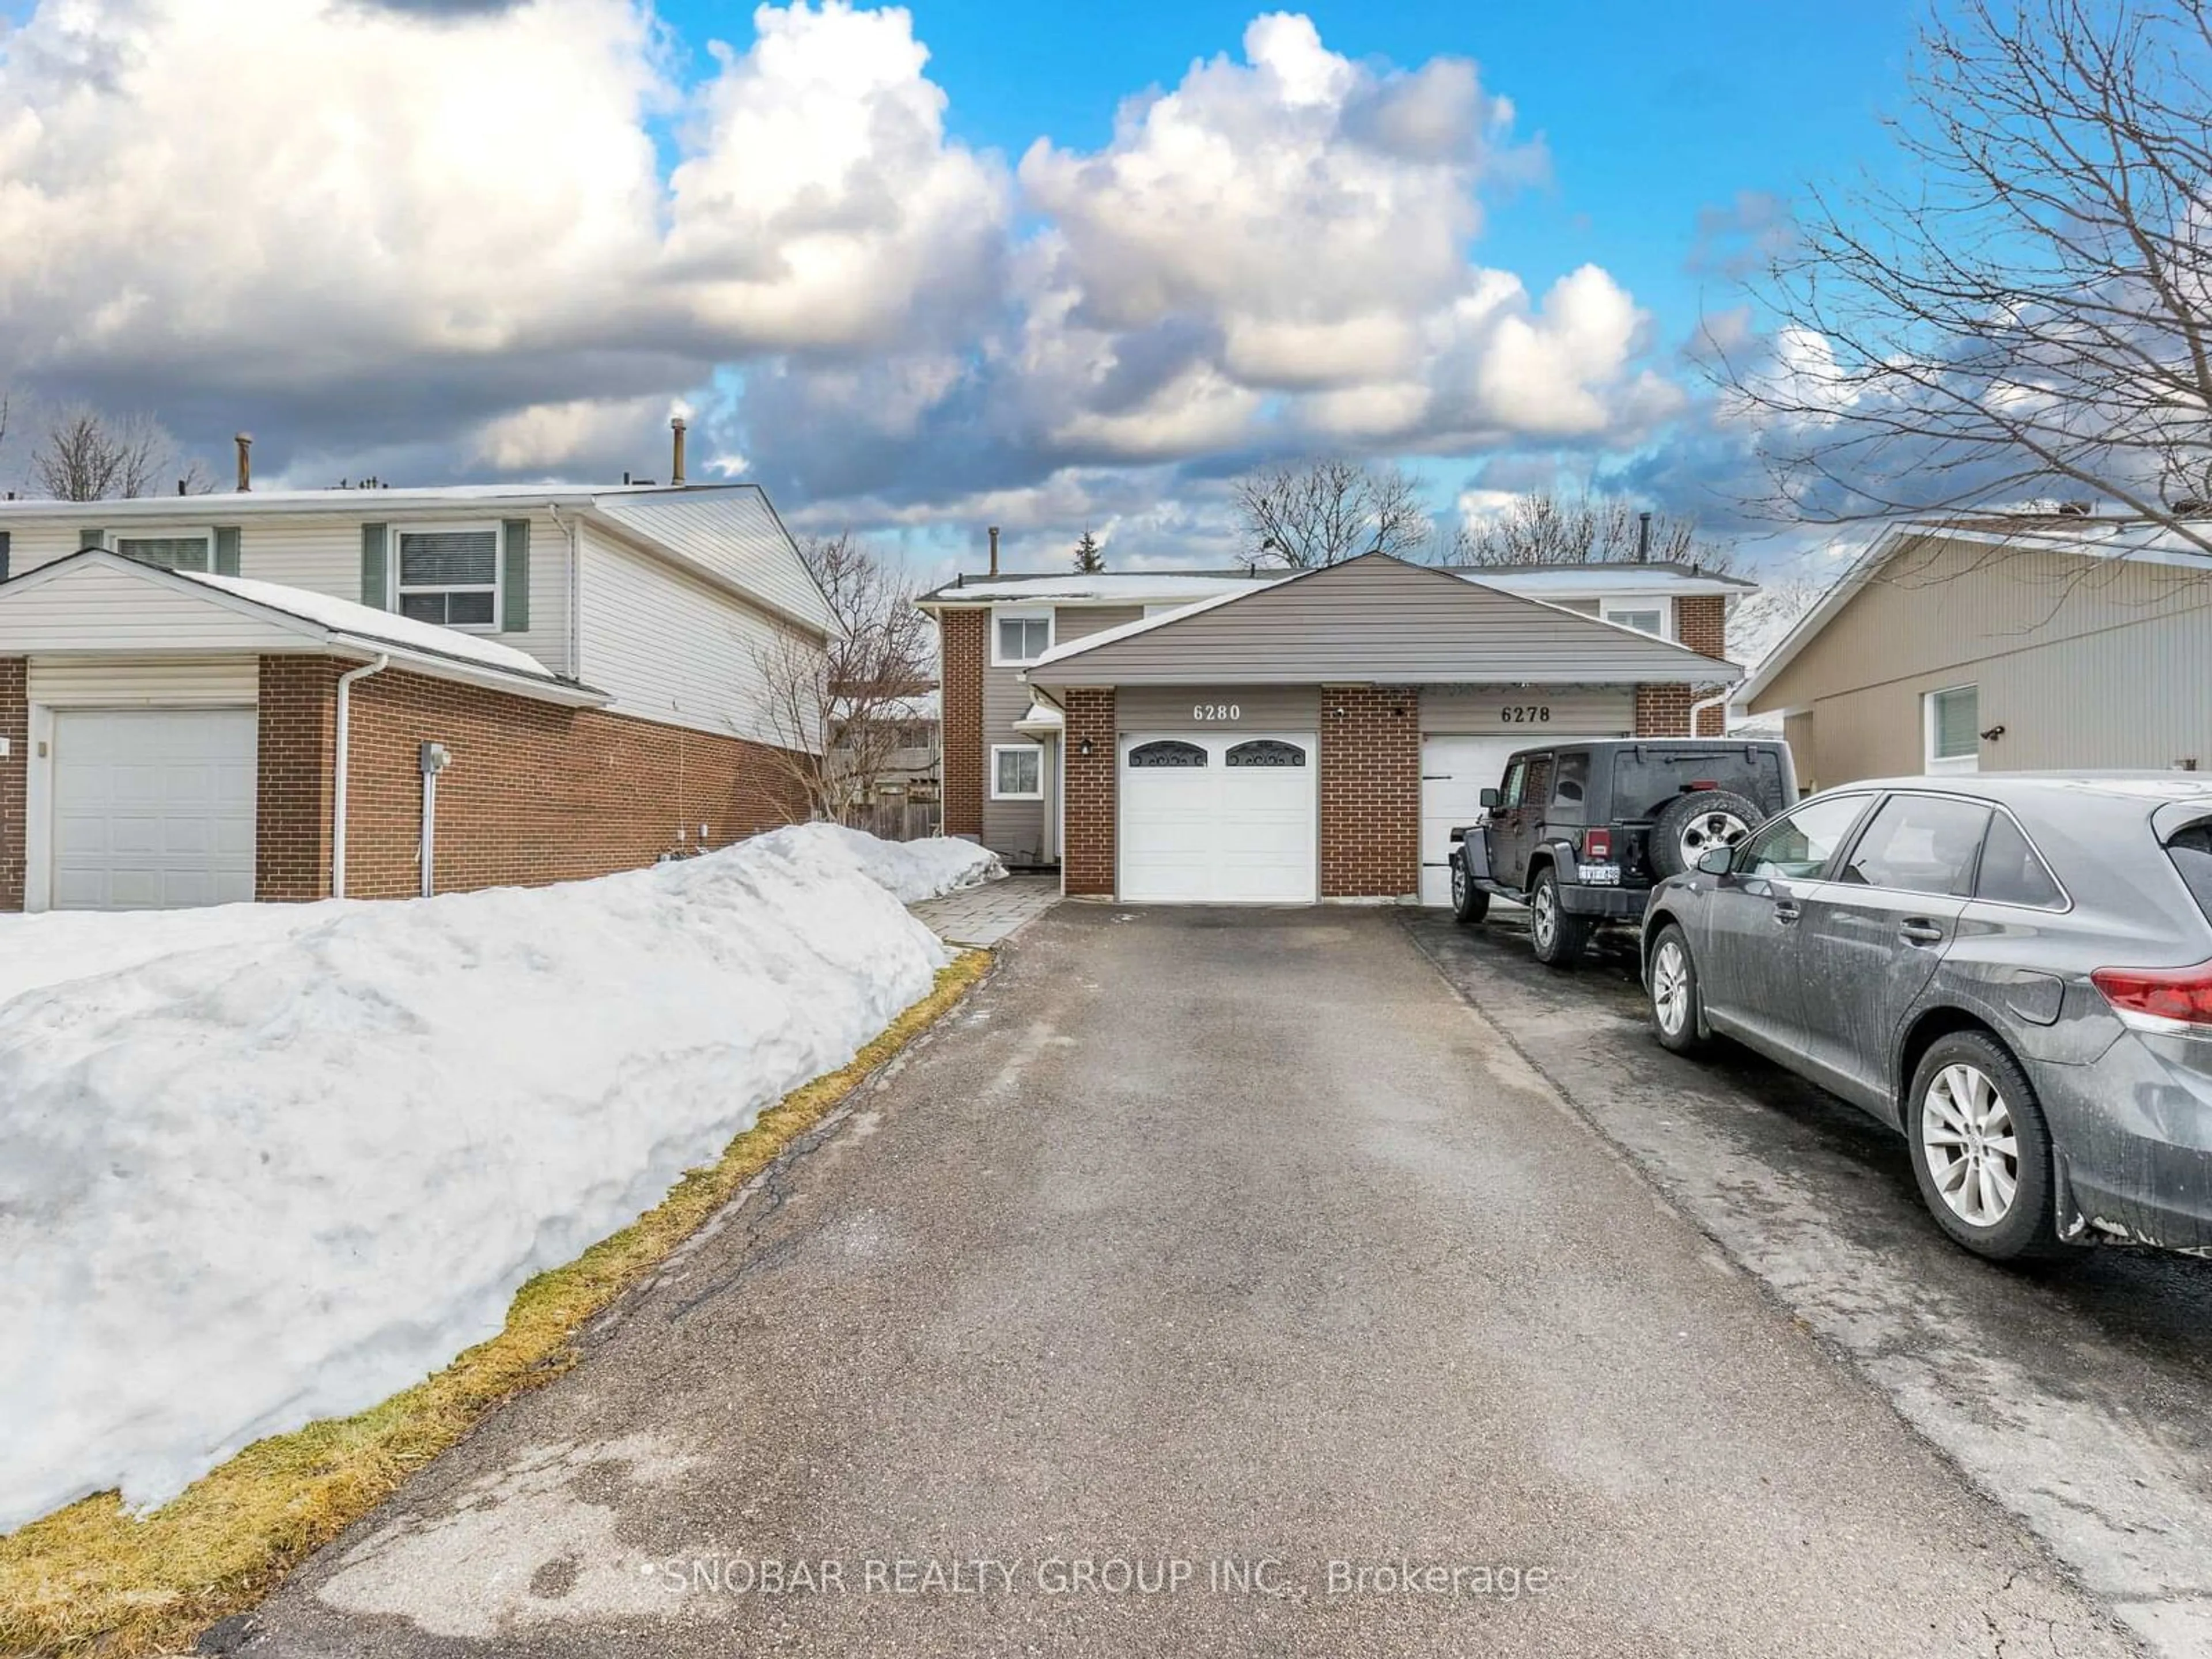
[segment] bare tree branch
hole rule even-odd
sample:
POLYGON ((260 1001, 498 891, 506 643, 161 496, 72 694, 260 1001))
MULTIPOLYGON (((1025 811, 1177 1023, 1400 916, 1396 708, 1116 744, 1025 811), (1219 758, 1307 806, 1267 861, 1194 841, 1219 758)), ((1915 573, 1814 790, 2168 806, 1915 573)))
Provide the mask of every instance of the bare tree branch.
POLYGON ((1775 259, 1759 294, 1774 325, 1763 354, 1728 346, 1709 324, 1707 346, 1728 412, 1753 426, 1769 482, 1753 508, 1791 522, 1846 523, 1996 507, 2016 509, 2070 496, 2106 500, 2209 554, 2212 550, 2212 0, 1966 0, 1923 27, 1906 111, 1891 127, 1915 182, 1910 190, 1868 185, 1841 197, 1815 193, 1792 249, 1775 259))
POLYGON ((1319 568, 1376 550, 1401 556, 1419 552, 1434 533, 1411 478, 1395 466, 1324 459, 1304 462, 1271 464, 1244 475, 1234 485, 1247 556, 1254 563, 1276 563, 1292 568, 1319 568))
MULTIPOLYGON (((1500 514, 1475 526, 1459 526, 1445 556, 1450 563, 1485 566, 1636 562, 1644 546, 1639 509, 1624 497, 1584 493, 1573 500, 1539 490, 1518 495, 1500 514)), ((1733 548, 1699 538, 1693 517, 1654 510, 1650 521, 1648 556, 1653 561, 1699 565, 1711 571, 1726 572, 1734 567, 1733 548)))
POLYGON ((71 405, 54 414, 30 460, 35 486, 53 499, 75 502, 163 494, 173 477, 185 493, 201 493, 211 486, 197 462, 182 459, 176 441, 157 422, 143 415, 112 419, 85 405, 71 405))
POLYGON ((847 534, 801 541, 799 551, 823 591, 837 625, 826 646, 789 631, 754 656, 765 690, 775 760, 811 817, 849 823, 862 815, 900 750, 915 746, 916 700, 933 688, 931 628, 927 617, 914 605, 915 589, 904 573, 847 534))

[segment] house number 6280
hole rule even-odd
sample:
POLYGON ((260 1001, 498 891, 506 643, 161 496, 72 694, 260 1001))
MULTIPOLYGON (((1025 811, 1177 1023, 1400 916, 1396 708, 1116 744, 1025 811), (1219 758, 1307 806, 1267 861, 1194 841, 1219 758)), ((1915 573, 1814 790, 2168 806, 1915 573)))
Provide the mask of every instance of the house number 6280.
POLYGON ((1235 704, 1221 704, 1202 703, 1193 706, 1193 719, 1197 721, 1235 721, 1241 719, 1241 706, 1235 704))

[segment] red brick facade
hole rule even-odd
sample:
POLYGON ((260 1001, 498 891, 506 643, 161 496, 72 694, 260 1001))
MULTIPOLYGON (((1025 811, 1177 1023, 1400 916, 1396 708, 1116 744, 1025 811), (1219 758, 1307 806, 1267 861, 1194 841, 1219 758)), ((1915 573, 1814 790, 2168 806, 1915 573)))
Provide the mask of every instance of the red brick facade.
MULTIPOLYGON (((453 757, 439 785, 435 864, 440 892, 581 878, 648 865, 669 850, 723 845, 806 816, 803 795, 769 749, 755 744, 390 670, 357 681, 352 689, 347 890, 349 897, 405 897, 419 892, 420 744, 441 742, 453 757)), ((301 902, 330 895, 337 681, 351 665, 318 656, 264 655, 259 661, 256 898, 301 902)), ((21 910, 24 901, 27 712, 24 659, 0 659, 0 736, 10 738, 9 757, 0 760, 0 909, 21 910)))
POLYGON ((317 656, 265 655, 259 659, 256 896, 264 901, 306 901, 329 896, 337 678, 354 665, 317 656))
POLYGON ((1064 817, 1061 831, 1064 891, 1072 896, 1112 896, 1116 884, 1116 774, 1117 763, 1116 697, 1114 690, 1070 690, 1064 694, 1066 720, 1062 749, 1064 817), (1081 751, 1086 739, 1092 748, 1087 756, 1081 751))
POLYGON ((27 659, 0 657, 0 740, 4 740, 9 753, 0 758, 0 912, 22 909, 27 868, 25 850, 28 749, 27 659))
POLYGON ((982 834, 985 773, 983 700, 988 611, 975 609, 939 611, 941 665, 942 813, 945 835, 979 836, 982 834))
MULTIPOLYGON (((752 743, 479 689, 398 670, 357 680, 351 693, 348 828, 348 896, 400 897, 418 892, 422 787, 418 750, 425 740, 445 744, 453 761, 439 779, 434 860, 438 891, 578 879, 649 865, 665 853, 702 846, 711 849, 806 816, 802 795, 768 749, 752 743)), ((318 838, 324 859, 314 891, 327 891, 327 829, 318 838)), ((270 755, 264 750, 264 793, 268 795, 270 755)), ((334 692, 323 724, 334 726, 334 692)))
MULTIPOLYGON (((1675 684, 1643 684, 1636 688, 1636 735, 1641 737, 1681 737, 1693 735, 1688 727, 1692 707, 1717 696, 1724 688, 1718 686, 1689 686, 1675 684)), ((1699 714, 1698 736, 1718 736, 1724 731, 1724 708, 1717 703, 1699 714)))
POLYGON ((1725 659, 1726 598, 1720 595, 1696 595, 1677 599, 1675 605, 1677 636, 1680 645, 1705 656, 1725 659))
POLYGON ((1418 890, 1421 738, 1418 691, 1402 688, 1350 686, 1323 688, 1320 737, 1320 891, 1322 897, 1396 897, 1418 890))

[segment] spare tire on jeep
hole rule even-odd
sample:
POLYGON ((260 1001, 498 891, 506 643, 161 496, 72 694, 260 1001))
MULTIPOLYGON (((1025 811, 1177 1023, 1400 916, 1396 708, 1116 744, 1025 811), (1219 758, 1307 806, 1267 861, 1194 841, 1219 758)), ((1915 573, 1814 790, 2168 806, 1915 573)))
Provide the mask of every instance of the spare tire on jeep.
POLYGON ((1736 846, 1763 822, 1765 815, 1749 798, 1730 790, 1710 789, 1684 794, 1668 803, 1657 814, 1648 836, 1646 858, 1655 880, 1682 873, 1694 867, 1699 856, 1713 846, 1736 846))

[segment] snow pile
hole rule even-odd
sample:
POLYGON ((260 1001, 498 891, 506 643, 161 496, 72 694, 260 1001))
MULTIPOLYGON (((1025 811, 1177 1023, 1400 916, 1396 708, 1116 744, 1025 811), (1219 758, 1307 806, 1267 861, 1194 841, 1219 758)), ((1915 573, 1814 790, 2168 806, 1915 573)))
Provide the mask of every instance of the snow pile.
POLYGON ((118 1485, 131 1505, 157 1504, 254 1439, 374 1404, 498 1331, 520 1284, 629 1222, 793 1087, 842 1065, 929 988, 947 952, 899 902, 983 878, 995 860, 965 842, 894 847, 830 826, 802 826, 684 863, 559 887, 501 890, 404 902, 250 907, 99 921, 110 931, 27 917, 0 929, 8 961, 54 942, 55 974, 0 1004, 0 1533, 88 1493, 118 1485))

